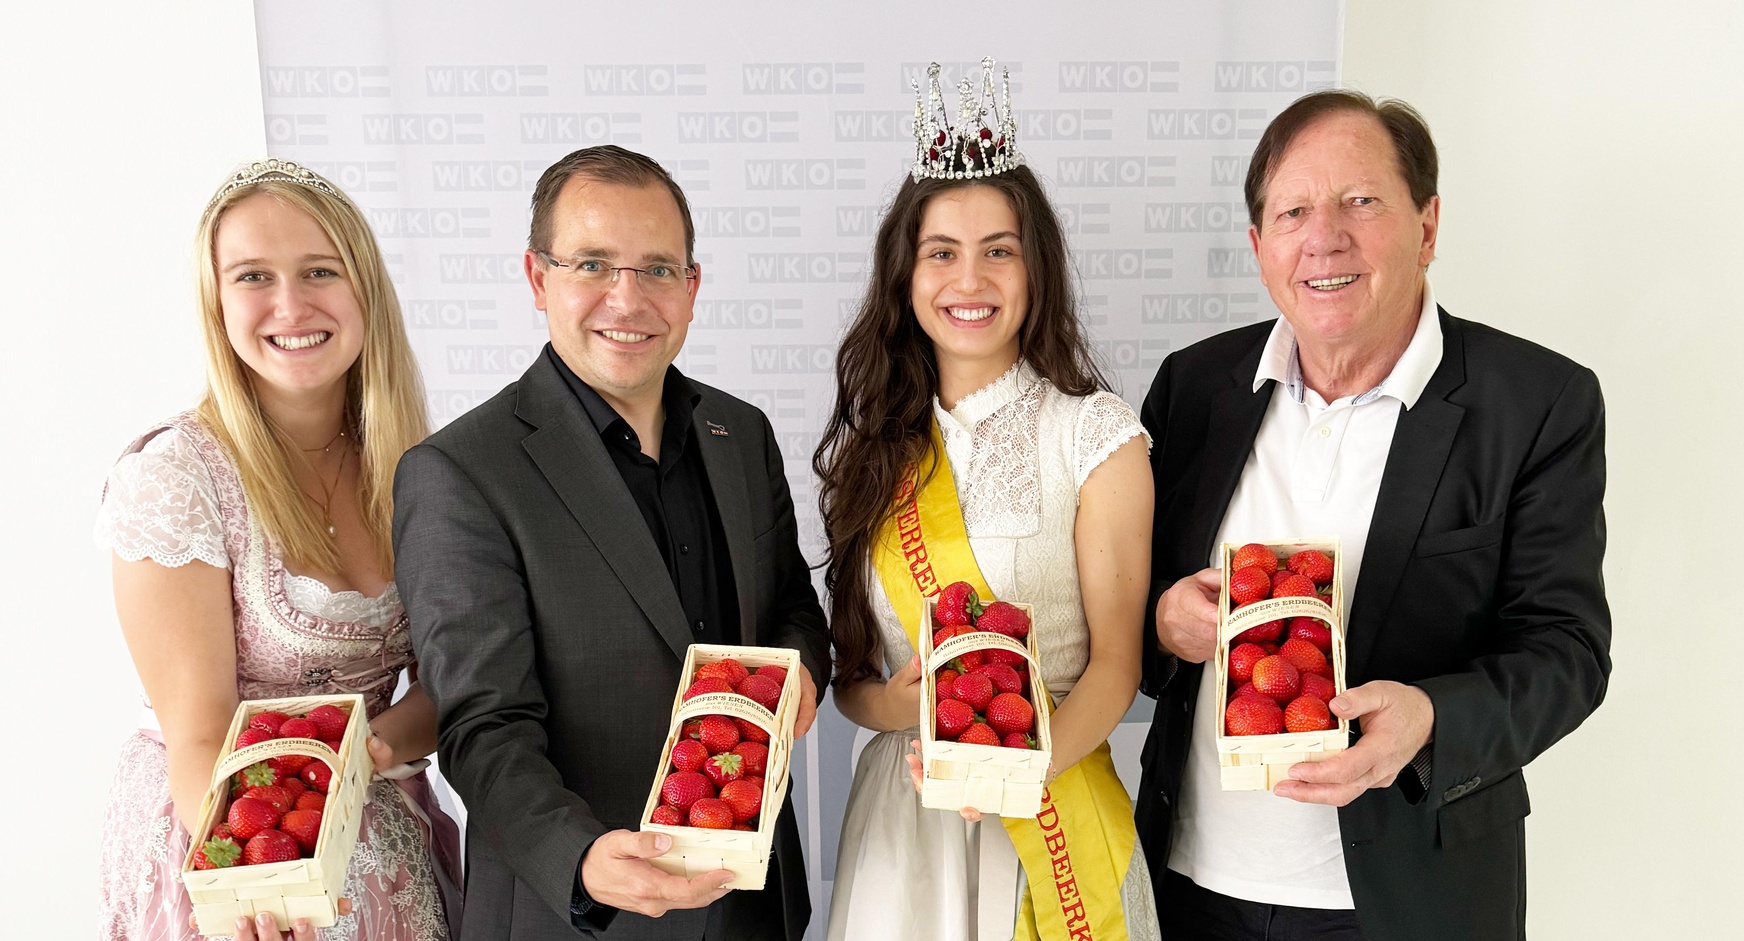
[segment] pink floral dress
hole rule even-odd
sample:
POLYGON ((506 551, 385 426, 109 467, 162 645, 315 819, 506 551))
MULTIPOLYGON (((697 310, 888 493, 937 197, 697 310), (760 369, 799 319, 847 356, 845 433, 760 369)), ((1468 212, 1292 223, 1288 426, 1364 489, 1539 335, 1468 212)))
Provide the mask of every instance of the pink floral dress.
MULTIPOLYGON (((400 672, 413 663, 407 617, 393 585, 375 599, 353 592, 332 592, 317 580, 290 574, 251 512, 236 467, 219 443, 189 411, 153 429, 132 444, 110 472, 96 528, 97 541, 128 561, 149 558, 171 568, 199 560, 232 572, 238 695, 248 699, 354 692, 362 694, 371 717, 389 706, 400 672)), ((324 939, 411 941, 446 939, 459 919, 458 830, 440 809, 422 772, 397 781, 373 779, 344 888, 354 912, 319 934, 324 939)), ((138 732, 124 744, 105 816, 98 937, 112 941, 192 941, 199 937, 187 924, 192 908, 179 873, 191 839, 174 812, 168 784, 166 752, 148 705, 138 732)))

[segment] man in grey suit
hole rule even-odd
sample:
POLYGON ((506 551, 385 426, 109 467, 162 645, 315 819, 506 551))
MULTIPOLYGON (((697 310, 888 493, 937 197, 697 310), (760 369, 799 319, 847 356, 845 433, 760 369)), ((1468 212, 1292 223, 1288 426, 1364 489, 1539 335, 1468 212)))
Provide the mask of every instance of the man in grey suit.
POLYGON ((405 454, 394 485, 398 584, 410 615, 421 680, 437 706, 441 768, 467 805, 467 890, 461 937, 470 941, 574 938, 801 939, 811 915, 804 866, 791 800, 780 806, 766 889, 727 892, 725 870, 682 879, 647 862, 670 846, 668 836, 636 830, 659 760, 683 657, 692 642, 791 647, 801 654, 803 698, 795 731, 804 735, 829 676, 825 620, 798 545, 792 501, 772 428, 758 408, 684 377, 672 364, 684 341, 699 283, 688 204, 676 183, 652 159, 609 145, 577 151, 547 170, 536 187, 525 269, 538 308, 546 312, 551 342, 519 380, 405 454))

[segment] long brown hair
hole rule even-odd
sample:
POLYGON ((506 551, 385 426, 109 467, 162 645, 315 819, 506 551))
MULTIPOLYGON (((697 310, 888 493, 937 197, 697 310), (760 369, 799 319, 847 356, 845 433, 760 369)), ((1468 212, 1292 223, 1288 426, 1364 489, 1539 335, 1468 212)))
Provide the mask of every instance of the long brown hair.
POLYGON ((872 542, 894 508, 894 493, 907 466, 935 467, 931 434, 932 404, 939 383, 935 353, 911 306, 911 285, 921 220, 928 201, 939 193, 967 186, 987 186, 1004 194, 1017 214, 1030 306, 1019 334, 1020 357, 1064 394, 1079 396, 1109 388, 1092 357, 1080 324, 1066 239, 1038 178, 1026 166, 1021 168, 975 180, 905 179, 882 220, 875 240, 872 276, 856 317, 843 339, 836 360, 836 400, 812 463, 819 480, 819 503, 829 544, 824 581, 830 596, 836 686, 843 687, 880 675, 878 634, 872 611, 867 569, 872 542))

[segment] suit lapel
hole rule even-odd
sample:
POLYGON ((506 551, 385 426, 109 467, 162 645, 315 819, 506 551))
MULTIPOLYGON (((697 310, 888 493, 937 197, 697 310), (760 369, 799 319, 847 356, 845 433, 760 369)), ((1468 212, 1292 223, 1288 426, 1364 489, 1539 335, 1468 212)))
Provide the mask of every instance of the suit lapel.
POLYGON ((1206 415, 1207 429, 1202 453, 1199 486, 1191 516, 1192 536, 1199 548, 1193 559, 1201 566, 1211 560, 1214 540, 1230 503, 1271 399, 1272 387, 1268 383, 1257 392, 1252 391, 1252 383, 1265 342, 1263 334, 1259 342, 1231 372, 1229 386, 1213 395, 1206 415))
POLYGON ((755 566, 747 482, 738 451, 744 444, 735 444, 732 433, 749 434, 751 430, 730 428, 713 407, 709 392, 704 391, 693 415, 693 426, 720 521, 724 531, 738 601, 741 644, 752 645, 757 643, 755 616, 757 610, 755 566))
POLYGON ((537 428, 521 444, 645 614, 678 657, 683 659, 692 640, 681 604, 649 529, 591 421, 557 371, 542 354, 521 380, 515 414, 537 428))
POLYGON ((1438 309, 1444 341, 1442 360, 1414 408, 1401 410, 1376 501, 1347 625, 1346 675, 1356 684, 1366 680, 1368 663, 1392 599, 1398 587, 1440 479, 1465 410, 1447 400, 1447 396, 1465 382, 1463 339, 1454 321, 1438 309))

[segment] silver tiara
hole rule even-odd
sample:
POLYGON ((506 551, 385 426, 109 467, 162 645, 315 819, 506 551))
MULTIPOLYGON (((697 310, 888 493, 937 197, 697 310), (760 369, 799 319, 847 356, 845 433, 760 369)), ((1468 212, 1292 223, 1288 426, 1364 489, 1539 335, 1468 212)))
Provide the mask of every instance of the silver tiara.
POLYGON ((1016 123, 1011 111, 1009 69, 1002 69, 1001 98, 995 102, 993 83, 994 58, 982 59, 981 97, 977 100, 967 74, 958 83, 959 101, 958 117, 953 129, 944 106, 938 62, 928 65, 929 87, 924 97, 918 85, 911 82, 916 94, 914 124, 916 159, 910 175, 917 182, 923 179, 970 179, 987 177, 1024 165, 1025 159, 1016 147, 1016 123))
POLYGON ((224 198, 226 194, 239 188, 265 181, 279 181, 297 184, 320 191, 343 201, 345 197, 335 186, 312 170, 290 161, 276 158, 269 158, 264 160, 255 161, 239 169, 228 178, 211 200, 209 207, 224 198))

